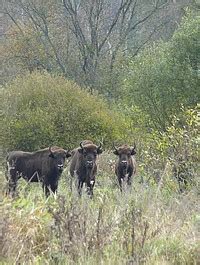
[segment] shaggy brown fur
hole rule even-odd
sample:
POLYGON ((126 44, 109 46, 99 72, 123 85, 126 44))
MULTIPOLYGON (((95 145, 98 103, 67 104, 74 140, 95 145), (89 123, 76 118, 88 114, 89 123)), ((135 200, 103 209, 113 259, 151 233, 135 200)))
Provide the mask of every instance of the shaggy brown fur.
POLYGON ((135 144, 134 147, 130 147, 130 146, 125 144, 117 148, 115 147, 114 146, 115 150, 114 149, 113 153, 118 156, 118 159, 115 166, 115 172, 118 179, 118 180, 121 192, 122 190, 122 184, 125 180, 127 184, 130 185, 132 184, 132 174, 133 176, 136 172, 136 162, 134 157, 131 157, 136 154, 136 148, 135 144))
POLYGON ((42 186, 45 191, 46 196, 49 196, 50 190, 55 193, 57 189, 58 185, 58 181, 64 167, 65 158, 71 156, 70 152, 67 151, 59 147, 55 146, 53 147, 40 150, 33 152, 14 151, 10 152, 7 158, 7 171, 8 189, 8 193, 14 195, 16 188, 18 179, 22 177, 29 182, 41 182, 42 186))
POLYGON ((73 154, 70 167, 70 172, 72 179, 75 175, 76 177, 76 182, 79 195, 81 195, 82 188, 84 183, 85 183, 87 187, 87 191, 88 195, 93 196, 93 188, 95 184, 95 176, 97 172, 97 168, 96 161, 97 155, 101 154, 102 152, 101 145, 99 146, 95 145, 92 141, 86 140, 85 140, 80 143, 80 147, 73 150, 73 154))

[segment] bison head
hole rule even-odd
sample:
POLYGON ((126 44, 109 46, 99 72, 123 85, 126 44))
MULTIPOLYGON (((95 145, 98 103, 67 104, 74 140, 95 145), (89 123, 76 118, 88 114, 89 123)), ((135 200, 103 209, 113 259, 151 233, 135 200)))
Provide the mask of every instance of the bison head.
POLYGON ((98 146, 92 143, 93 142, 89 143, 81 142, 80 145, 79 149, 78 147, 78 152, 82 154, 83 160, 84 165, 89 169, 92 169, 96 161, 97 155, 98 155, 102 153, 101 144, 101 142, 99 146, 98 146))
POLYGON ((112 152, 116 155, 119 156, 119 164, 123 169, 127 169, 127 167, 128 167, 131 156, 136 154, 136 147, 135 142, 133 147, 131 147, 128 145, 123 145, 119 147, 118 148, 114 146, 114 149, 116 149, 112 152))
POLYGON ((54 148, 49 147, 49 153, 50 151, 49 157, 53 159, 52 160, 53 164, 59 173, 63 173, 62 172, 64 168, 65 159, 71 156, 71 153, 68 151, 58 147, 54 147, 54 148))

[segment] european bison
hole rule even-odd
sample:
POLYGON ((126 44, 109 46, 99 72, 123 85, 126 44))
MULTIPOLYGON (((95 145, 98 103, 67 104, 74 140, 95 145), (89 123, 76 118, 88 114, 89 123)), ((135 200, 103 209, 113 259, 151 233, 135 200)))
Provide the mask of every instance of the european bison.
POLYGON ((69 152, 59 147, 55 146, 33 152, 11 151, 7 157, 7 171, 8 189, 8 193, 14 195, 16 188, 18 179, 22 177, 29 182, 42 182, 42 186, 45 191, 46 198, 50 193, 50 189, 54 193, 56 192, 58 185, 58 181, 64 167, 65 158, 72 156, 69 152))
POLYGON ((119 184, 121 192, 122 190, 122 183, 126 182, 129 185, 131 185, 132 179, 132 174, 133 176, 136 172, 136 162, 134 157, 131 157, 136 154, 136 147, 134 143, 134 147, 130 147, 129 145, 124 144, 117 148, 114 146, 115 151, 114 149, 113 153, 118 156, 118 159, 115 165, 115 171, 119 184))
POLYGON ((86 184, 87 188, 87 192, 90 197, 94 196, 93 195, 93 189, 95 182, 95 176, 97 172, 97 168, 96 161, 97 155, 101 154, 102 153, 101 144, 99 146, 95 145, 92 141, 86 140, 85 140, 80 143, 80 147, 73 150, 72 153, 72 158, 70 166, 70 171, 71 177, 77 176, 76 177, 77 187, 79 195, 81 195, 82 188, 84 183, 86 184))

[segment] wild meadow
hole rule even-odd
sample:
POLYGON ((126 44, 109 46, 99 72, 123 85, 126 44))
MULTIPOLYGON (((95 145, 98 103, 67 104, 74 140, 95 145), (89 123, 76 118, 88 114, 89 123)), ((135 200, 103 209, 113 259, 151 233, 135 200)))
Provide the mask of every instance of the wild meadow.
MULTIPOLYGON (((162 173, 162 181, 158 184, 141 173, 140 169, 134 179, 132 187, 121 194, 113 170, 113 165, 115 158, 111 153, 105 152, 99 159, 99 170, 94 191, 94 198, 90 199, 84 191, 82 198, 78 197, 75 186, 70 191, 68 166, 66 168, 61 179, 57 196, 51 195, 47 200, 42 191, 41 184, 29 184, 21 179, 18 188, 18 197, 14 199, 3 197, 1 203, 1 264, 199 264, 199 228, 200 222, 198 197, 200 185, 199 179, 196 174, 192 184, 186 191, 180 194, 177 182, 170 174, 171 170, 168 164, 162 173)), ((6 184, 4 177, 1 173, 1 188, 6 184)))
POLYGON ((200 196, 199 159, 200 46, 200 26, 199 5, 196 1, 125 0, 121 1, 108 0, 88 1, 56 0, 44 1, 22 0, 24 1, 3 1, 1 39, 3 44, 0 50, 2 61, 1 67, 2 81, 0 87, 0 258, 0 264, 70 265, 74 264, 87 265, 200 265, 200 196), (82 140, 91 140, 96 144, 102 143, 103 153, 97 159, 98 168, 93 199, 88 198, 84 188, 82 197, 78 196, 74 178, 72 190, 70 189, 69 160, 60 179, 57 194, 45 197, 40 183, 29 183, 22 179, 18 181, 16 197, 6 196, 7 182, 5 177, 6 155, 13 150, 34 151, 56 145, 70 151, 79 146, 82 140), (137 168, 131 187, 126 187, 121 193, 115 174, 115 165, 116 157, 113 153, 113 147, 121 144, 136 145, 136 156, 137 168))

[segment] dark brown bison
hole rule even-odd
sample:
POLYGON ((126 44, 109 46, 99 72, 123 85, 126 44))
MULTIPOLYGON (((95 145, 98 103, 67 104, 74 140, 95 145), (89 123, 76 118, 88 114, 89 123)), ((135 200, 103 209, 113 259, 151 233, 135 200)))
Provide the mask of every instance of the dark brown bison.
POLYGON ((61 174, 64 168, 64 163, 66 158, 71 156, 70 152, 56 146, 55 146, 33 152, 11 151, 7 157, 7 171, 8 189, 8 193, 14 195, 16 188, 18 179, 22 177, 29 182, 41 182, 46 196, 48 197, 50 193, 50 189, 54 193, 56 192, 58 185, 58 181, 61 174))
POLYGON ((86 140, 85 140, 80 143, 80 147, 73 150, 72 153, 72 158, 70 166, 70 172, 72 179, 75 175, 76 179, 76 182, 79 195, 81 195, 82 188, 84 183, 86 184, 87 188, 87 192, 90 197, 94 196, 93 195, 93 188, 95 184, 95 176, 97 172, 97 168, 96 161, 97 155, 101 154, 102 153, 101 144, 99 146, 95 145, 92 141, 86 140))
POLYGON ((136 172, 136 162, 134 157, 131 157, 136 154, 136 147, 134 143, 134 147, 130 147, 129 145, 124 144, 117 148, 114 145, 114 149, 113 153, 118 156, 118 160, 116 162, 115 167, 115 171, 119 184, 121 192, 122 190, 122 184, 124 183, 128 183, 126 184, 131 185, 132 181, 132 174, 133 176, 136 172))

